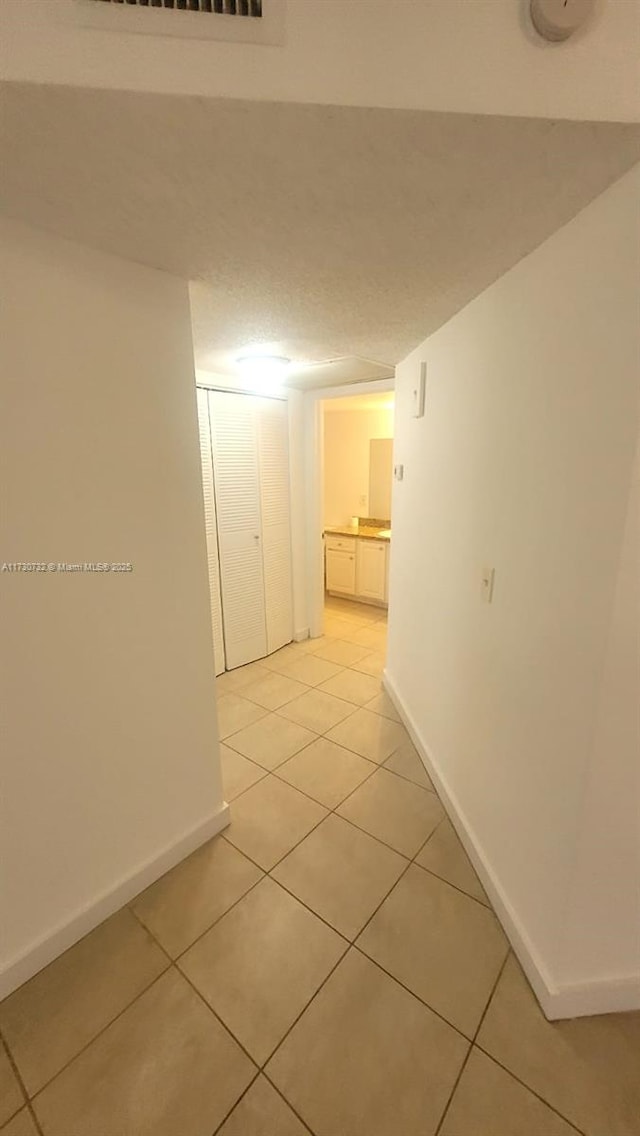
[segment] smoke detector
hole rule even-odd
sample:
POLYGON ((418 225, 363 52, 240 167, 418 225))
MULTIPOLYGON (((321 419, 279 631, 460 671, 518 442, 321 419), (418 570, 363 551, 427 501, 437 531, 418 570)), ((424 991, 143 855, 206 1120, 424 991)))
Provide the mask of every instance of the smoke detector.
POLYGON ((559 42, 567 39, 587 23, 593 11, 595 0, 530 0, 530 11, 533 24, 537 32, 544 38, 550 41, 559 42))

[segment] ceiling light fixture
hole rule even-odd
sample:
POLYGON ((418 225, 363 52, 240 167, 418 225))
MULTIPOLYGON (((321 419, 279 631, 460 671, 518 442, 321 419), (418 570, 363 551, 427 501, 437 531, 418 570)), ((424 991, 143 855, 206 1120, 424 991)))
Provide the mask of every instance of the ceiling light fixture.
POLYGON ((242 374, 252 381, 260 384, 281 382, 284 378, 291 363, 290 359, 279 355, 261 354, 247 354, 236 359, 236 363, 242 374))

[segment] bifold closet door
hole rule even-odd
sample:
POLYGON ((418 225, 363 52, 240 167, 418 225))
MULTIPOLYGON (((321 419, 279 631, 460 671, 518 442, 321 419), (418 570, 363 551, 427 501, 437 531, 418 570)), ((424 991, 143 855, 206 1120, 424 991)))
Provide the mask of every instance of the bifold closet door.
POLYGON ((208 402, 207 392, 199 388, 197 392, 197 400, 204 500, 206 540, 210 596, 210 606, 213 637, 215 670, 217 676, 226 670, 225 650, 223 633, 216 510, 208 402))
POLYGON ((208 394, 216 502, 222 602, 222 614, 227 668, 232 669, 266 655, 268 650, 267 642, 260 497, 260 480, 254 399, 248 396, 210 390, 208 394))
POLYGON ((272 652, 293 640, 292 571, 288 442, 288 406, 283 400, 255 399, 256 408, 262 535, 262 545, 268 653, 272 652))

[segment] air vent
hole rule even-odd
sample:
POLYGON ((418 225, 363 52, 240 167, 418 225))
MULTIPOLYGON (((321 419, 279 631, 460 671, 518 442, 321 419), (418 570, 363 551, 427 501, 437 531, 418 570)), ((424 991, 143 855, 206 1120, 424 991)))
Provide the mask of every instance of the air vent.
POLYGON ((262 0, 93 0, 93 2, 126 5, 142 8, 161 8, 179 11, 187 11, 223 15, 257 17, 262 17, 262 0))
POLYGON ((275 45, 283 44, 285 40, 285 0, 74 0, 78 22, 87 27, 114 32, 185 38, 207 39, 275 45))

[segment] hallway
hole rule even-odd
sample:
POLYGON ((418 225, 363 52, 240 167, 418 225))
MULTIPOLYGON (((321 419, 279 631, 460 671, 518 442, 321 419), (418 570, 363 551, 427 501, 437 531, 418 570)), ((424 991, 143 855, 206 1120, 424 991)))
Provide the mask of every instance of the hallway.
POLYGON ((325 638, 296 644, 216 680, 226 797, 233 802, 231 825, 1 1004, 0 1029, 9 1054, 0 1051, 0 1126, 2 1136, 281 1136, 568 1136, 638 1136, 640 1013, 549 1023, 543 1017, 426 773, 380 682, 387 642, 384 610, 332 599, 326 607, 325 638))

